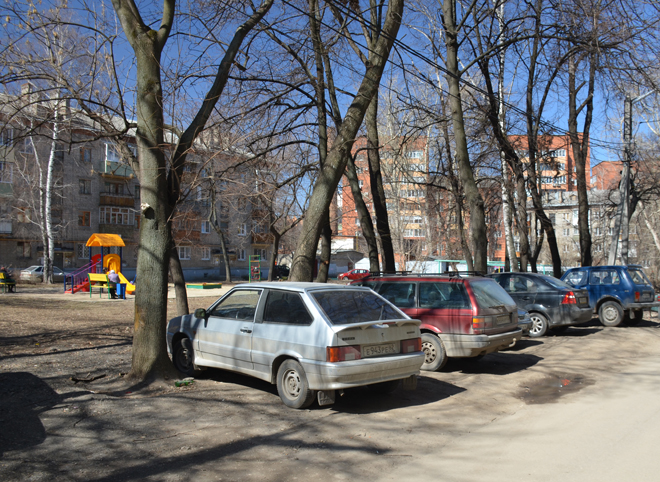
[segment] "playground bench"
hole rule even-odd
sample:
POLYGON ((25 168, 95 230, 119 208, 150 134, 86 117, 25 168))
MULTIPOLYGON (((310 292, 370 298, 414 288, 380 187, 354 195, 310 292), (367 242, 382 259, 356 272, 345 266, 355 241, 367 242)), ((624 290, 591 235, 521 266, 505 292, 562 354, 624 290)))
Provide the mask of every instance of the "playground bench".
MULTIPOLYGON (((106 274, 101 274, 89 273, 88 275, 89 279, 89 283, 90 299, 92 295, 92 288, 99 288, 100 292, 99 293, 100 298, 103 293, 103 289, 108 287, 108 278, 106 274)), ((110 297, 110 293, 108 289, 108 297, 110 297)))
POLYGON ((3 293, 10 292, 15 292, 16 290, 16 286, 15 281, 12 280, 6 277, 4 273, 0 272, 0 285, 2 289, 3 293))

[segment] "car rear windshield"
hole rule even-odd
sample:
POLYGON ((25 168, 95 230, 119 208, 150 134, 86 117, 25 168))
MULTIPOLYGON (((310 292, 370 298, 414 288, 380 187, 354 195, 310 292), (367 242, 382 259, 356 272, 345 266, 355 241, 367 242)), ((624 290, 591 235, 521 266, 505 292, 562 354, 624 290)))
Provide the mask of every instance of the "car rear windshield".
POLYGON ((476 298, 478 303, 481 308, 490 308, 503 305, 515 305, 514 300, 509 295, 495 280, 489 279, 483 279, 479 280, 474 280, 470 282, 470 286, 476 298))
POLYGON ((640 269, 632 268, 628 268, 628 271, 631 277, 633 282, 636 284, 644 284, 649 285, 651 284, 644 272, 640 269))
POLYGON ((334 290, 330 291, 316 291, 311 294, 333 325, 341 325, 364 322, 402 319, 408 317, 373 292, 358 290, 334 290))

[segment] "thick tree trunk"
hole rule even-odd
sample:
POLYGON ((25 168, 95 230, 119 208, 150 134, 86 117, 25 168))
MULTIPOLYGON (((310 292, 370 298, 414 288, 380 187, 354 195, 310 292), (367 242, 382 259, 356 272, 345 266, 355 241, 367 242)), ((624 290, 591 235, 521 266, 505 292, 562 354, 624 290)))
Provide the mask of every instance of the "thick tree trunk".
POLYGON ((448 71, 447 80, 449 90, 456 151, 455 157, 459 170, 460 179, 470 212, 470 224, 474 258, 474 271, 487 273, 487 235, 485 217, 484 202, 475 180, 473 171, 470 162, 464 123, 460 84, 459 80, 461 74, 458 62, 458 34, 456 26, 455 0, 443 0, 443 22, 447 52, 446 62, 448 71))
POLYGON ((395 39, 399 30, 403 8, 403 0, 390 0, 382 35, 373 49, 374 57, 367 69, 357 94, 348 110, 324 165, 321 169, 313 190, 297 245, 296 254, 291 267, 291 280, 298 281, 311 279, 315 255, 323 220, 344 170, 356 135, 370 102, 377 93, 381 77, 395 39))
POLYGON ((371 193, 376 221, 376 227, 381 241, 384 272, 394 272, 396 268, 393 244, 391 233, 387 208, 387 202, 383 184, 382 172, 380 162, 379 148, 380 144, 378 130, 377 115, 378 117, 378 95, 376 94, 372 100, 367 110, 365 118, 367 130, 367 152, 369 167, 371 193))
POLYGON ((269 264, 269 275, 268 280, 272 282, 274 278, 274 274, 276 267, 277 255, 279 248, 279 243, 281 238, 280 234, 271 223, 270 231, 273 236, 272 249, 272 255, 269 264))
POLYGON ((189 314, 189 309, 186 286, 177 248, 173 239, 170 251, 169 266, 170 274, 172 278, 175 290, 175 294, 177 311, 177 316, 181 316, 189 314))
POLYGON ((320 283, 326 283, 328 279, 331 254, 331 240, 332 232, 329 220, 329 210, 326 210, 323 223, 323 227, 321 233, 321 238, 320 261, 316 281, 320 283))
POLYGON ((368 256, 370 264, 370 272, 380 272, 377 243, 372 221, 371 216, 364 201, 359 185, 359 182, 353 159, 348 160, 346 172, 358 215, 363 236, 366 241, 368 249, 368 256))

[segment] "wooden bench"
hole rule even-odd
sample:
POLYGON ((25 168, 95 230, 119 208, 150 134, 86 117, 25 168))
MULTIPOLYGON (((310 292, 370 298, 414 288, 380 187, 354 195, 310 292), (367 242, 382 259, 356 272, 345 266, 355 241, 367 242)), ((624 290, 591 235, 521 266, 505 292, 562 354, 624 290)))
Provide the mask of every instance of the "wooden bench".
MULTIPOLYGON (((101 298, 104 288, 108 288, 108 278, 106 274, 88 273, 89 283, 90 299, 92 295, 92 288, 99 288, 100 292, 98 293, 101 298)), ((110 298, 110 293, 108 289, 108 296, 110 298)))
POLYGON ((0 272, 0 285, 2 289, 3 293, 10 292, 15 292, 16 290, 16 284, 14 280, 12 280, 6 276, 4 272, 0 272))

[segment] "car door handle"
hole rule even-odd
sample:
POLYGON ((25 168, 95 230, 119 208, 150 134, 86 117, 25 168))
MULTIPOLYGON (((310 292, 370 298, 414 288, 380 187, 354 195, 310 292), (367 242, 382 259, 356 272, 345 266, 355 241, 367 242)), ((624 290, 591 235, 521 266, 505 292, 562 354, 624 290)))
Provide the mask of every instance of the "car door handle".
POLYGON ((240 331, 242 333, 252 333, 252 330, 248 328, 241 328, 240 331))

